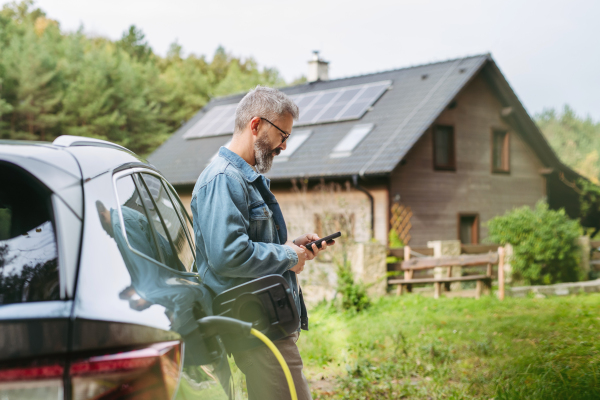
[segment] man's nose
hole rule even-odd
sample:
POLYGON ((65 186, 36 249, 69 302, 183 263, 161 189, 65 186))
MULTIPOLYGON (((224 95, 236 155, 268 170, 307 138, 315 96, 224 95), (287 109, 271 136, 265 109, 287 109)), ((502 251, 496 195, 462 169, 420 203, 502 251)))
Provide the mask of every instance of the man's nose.
POLYGON ((284 142, 279 146, 283 152, 285 150, 287 145, 287 141, 285 142, 284 142))

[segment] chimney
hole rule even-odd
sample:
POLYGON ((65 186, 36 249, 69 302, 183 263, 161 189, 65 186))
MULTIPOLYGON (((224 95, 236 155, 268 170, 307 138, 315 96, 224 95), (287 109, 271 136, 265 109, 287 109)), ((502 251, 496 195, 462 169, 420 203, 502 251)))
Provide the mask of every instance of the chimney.
POLYGON ((322 60, 319 56, 319 51, 313 51, 313 58, 308 63, 309 68, 308 73, 307 82, 324 81, 329 81, 328 72, 328 66, 329 62, 322 60))

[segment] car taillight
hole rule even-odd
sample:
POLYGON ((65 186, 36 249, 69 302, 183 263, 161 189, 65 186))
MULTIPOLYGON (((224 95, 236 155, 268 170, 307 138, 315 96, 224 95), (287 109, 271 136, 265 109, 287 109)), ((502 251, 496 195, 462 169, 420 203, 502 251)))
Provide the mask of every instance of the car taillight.
POLYGON ((138 400, 171 399, 175 394, 179 381, 182 362, 182 342, 175 341, 155 344, 143 349, 92 357, 72 363, 69 372, 72 388, 72 400, 102 399, 104 400, 113 399, 130 398, 138 400))
POLYGON ((49 365, 39 365, 6 369, 0 370, 0 399, 15 400, 38 399, 43 400, 50 399, 54 400, 63 398, 64 386, 63 379, 64 367, 59 364, 51 364, 49 365))

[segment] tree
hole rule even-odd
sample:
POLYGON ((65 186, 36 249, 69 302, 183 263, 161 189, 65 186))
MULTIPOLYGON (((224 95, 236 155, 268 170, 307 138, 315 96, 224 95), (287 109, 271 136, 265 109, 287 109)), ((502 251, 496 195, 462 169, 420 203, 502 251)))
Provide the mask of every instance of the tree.
POLYGON ((600 122, 594 122, 590 117, 584 118, 577 115, 571 107, 565 105, 561 113, 553 109, 546 109, 535 117, 536 122, 554 150, 563 162, 596 184, 600 183, 600 160, 598 156, 600 152, 600 122))
POLYGON ((98 37, 90 38, 83 33, 83 28, 71 33, 62 32, 57 21, 49 19, 41 9, 34 8, 31 0, 6 4, 0 12, 0 137, 8 139, 51 140, 62 134, 80 135, 108 140, 125 146, 142 155, 149 154, 213 97, 246 91, 259 84, 277 86, 286 84, 275 69, 264 68, 259 70, 258 65, 252 58, 242 59, 229 54, 223 47, 219 47, 210 61, 203 56, 191 54, 184 57, 182 47, 176 42, 172 44, 166 57, 154 55, 142 30, 133 25, 116 41, 98 37))
POLYGON ((144 62, 148 61, 153 54, 152 50, 147 41, 144 41, 145 37, 144 33, 134 25, 131 25, 127 31, 123 33, 122 38, 116 42, 118 46, 126 52, 133 58, 139 61, 144 62))

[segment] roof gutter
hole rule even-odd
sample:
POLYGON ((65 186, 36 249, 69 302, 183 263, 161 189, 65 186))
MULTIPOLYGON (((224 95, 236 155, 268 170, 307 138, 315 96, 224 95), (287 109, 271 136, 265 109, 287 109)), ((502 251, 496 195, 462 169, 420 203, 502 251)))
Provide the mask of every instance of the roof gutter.
POLYGON ((354 188, 366 194, 370 201, 370 205, 371 225, 371 234, 373 238, 374 236, 374 199, 372 195, 363 187, 358 184, 358 175, 353 175, 352 178, 354 188))

